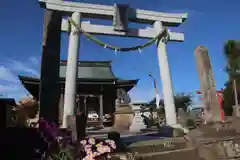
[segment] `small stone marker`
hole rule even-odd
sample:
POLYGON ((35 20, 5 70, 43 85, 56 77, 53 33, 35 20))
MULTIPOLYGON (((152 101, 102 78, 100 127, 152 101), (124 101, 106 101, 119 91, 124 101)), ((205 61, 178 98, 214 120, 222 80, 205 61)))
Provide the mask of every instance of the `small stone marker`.
POLYGON ((181 108, 179 108, 178 111, 178 123, 182 125, 183 127, 187 127, 187 120, 188 120, 186 112, 181 108))
POLYGON ((144 123, 143 118, 141 116, 141 110, 140 106, 131 106, 133 107, 134 115, 131 126, 130 127, 130 132, 139 132, 142 130, 140 129, 145 129, 146 127, 144 123))

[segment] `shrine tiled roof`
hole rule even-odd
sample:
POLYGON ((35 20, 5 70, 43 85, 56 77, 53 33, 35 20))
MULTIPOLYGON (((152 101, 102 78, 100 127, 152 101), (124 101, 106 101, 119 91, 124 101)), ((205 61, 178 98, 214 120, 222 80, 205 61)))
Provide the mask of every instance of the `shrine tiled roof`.
MULTIPOLYGON (((114 85, 116 89, 119 88, 124 88, 124 90, 128 91, 132 89, 138 82, 138 79, 130 80, 118 79, 120 78, 116 77, 112 71, 111 61, 80 61, 78 65, 78 71, 77 86, 81 85, 80 89, 91 85, 96 87, 95 89, 97 89, 96 84, 97 85, 114 85)), ((40 78, 38 77, 31 77, 18 75, 19 79, 22 83, 25 88, 36 98, 38 97, 39 92, 40 78)), ((65 83, 66 73, 66 61, 62 61, 61 60, 60 65, 59 84, 63 87, 65 83)))
MULTIPOLYGON (((118 79, 114 74, 112 71, 111 61, 79 61, 78 66, 78 75, 77 73, 78 79, 110 79, 114 80, 118 79)), ((61 61, 60 64, 60 74, 59 72, 60 78, 65 78, 66 76, 66 67, 67 61, 61 61)))

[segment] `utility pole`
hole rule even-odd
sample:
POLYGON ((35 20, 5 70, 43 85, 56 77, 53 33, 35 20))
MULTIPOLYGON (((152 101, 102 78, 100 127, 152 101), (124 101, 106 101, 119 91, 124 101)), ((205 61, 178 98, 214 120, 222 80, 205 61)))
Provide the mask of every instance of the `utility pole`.
POLYGON ((155 78, 153 77, 151 72, 149 72, 149 77, 151 77, 153 81, 154 88, 155 92, 155 96, 156 104, 157 108, 159 108, 159 104, 160 100, 159 92, 158 92, 155 78))

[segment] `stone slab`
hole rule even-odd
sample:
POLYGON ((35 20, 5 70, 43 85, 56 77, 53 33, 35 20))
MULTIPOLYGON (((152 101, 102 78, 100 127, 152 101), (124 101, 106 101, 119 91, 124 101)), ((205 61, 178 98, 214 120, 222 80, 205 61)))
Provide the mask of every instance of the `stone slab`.
POLYGON ((240 158, 240 133, 236 132, 236 128, 240 128, 234 123, 238 122, 239 125, 239 121, 237 120, 232 119, 232 122, 217 123, 205 125, 200 126, 200 128, 190 131, 188 135, 187 136, 192 143, 198 148, 199 155, 205 160, 210 160, 229 159, 236 159, 240 158))
POLYGON ((132 152, 144 153, 157 152, 162 152, 176 150, 189 148, 192 146, 190 142, 189 144, 183 137, 178 137, 180 138, 167 138, 155 140, 142 141, 135 143, 131 144, 129 147, 129 148, 131 151, 132 152))
POLYGON ((177 160, 181 159, 192 160, 200 160, 197 150, 194 148, 190 148, 188 149, 184 149, 171 151, 161 152, 152 153, 142 154, 136 157, 136 160, 177 160))

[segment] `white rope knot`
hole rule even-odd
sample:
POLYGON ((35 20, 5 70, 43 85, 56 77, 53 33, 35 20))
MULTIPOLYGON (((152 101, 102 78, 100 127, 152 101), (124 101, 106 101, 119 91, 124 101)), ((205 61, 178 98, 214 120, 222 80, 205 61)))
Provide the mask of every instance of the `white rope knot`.
POLYGON ((163 43, 167 43, 169 39, 169 36, 168 35, 164 37, 163 36, 162 41, 163 43))
POLYGON ((79 34, 80 32, 77 28, 73 28, 72 31, 73 35, 79 34))

